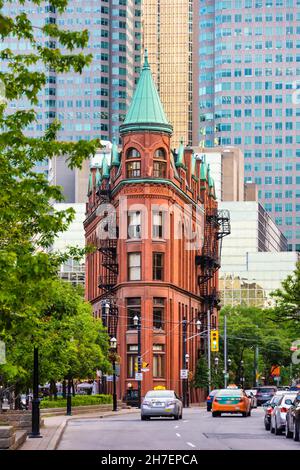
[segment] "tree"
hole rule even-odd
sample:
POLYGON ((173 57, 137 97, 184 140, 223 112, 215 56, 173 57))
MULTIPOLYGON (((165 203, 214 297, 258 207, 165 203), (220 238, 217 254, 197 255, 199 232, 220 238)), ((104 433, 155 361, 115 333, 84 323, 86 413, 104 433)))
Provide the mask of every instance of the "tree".
MULTIPOLYGON (((56 24, 47 24, 41 27, 33 24, 24 12, 13 18, 0 13, 0 35, 3 40, 9 36, 20 42, 28 41, 33 52, 24 54, 7 49, 0 51, 0 60, 8 64, 7 70, 0 70, 0 89, 6 96, 0 96, 0 278, 0 340, 9 331, 12 318, 23 323, 25 317, 34 319, 35 314, 43 308, 43 296, 44 288, 49 279, 54 279, 62 259, 60 255, 45 253, 46 249, 51 246, 56 235, 66 229, 74 215, 73 210, 57 211, 53 208, 52 201, 62 202, 63 198, 61 188, 49 184, 45 176, 34 171, 35 165, 39 162, 60 155, 65 155, 71 167, 80 166, 82 161, 95 153, 101 141, 58 142, 56 136, 61 124, 55 119, 44 133, 38 138, 28 137, 27 127, 37 121, 35 107, 38 102, 38 94, 46 84, 49 70, 57 73, 72 71, 81 73, 84 67, 92 62, 92 56, 80 52, 88 44, 88 31, 74 32, 59 29, 56 24), (12 100, 27 99, 28 108, 11 113, 7 106, 12 100), (36 35, 39 30, 50 39, 42 45, 36 35), (63 48, 62 52, 58 46, 63 48)), ((67 0, 51 0, 50 5, 60 13, 67 7, 67 0)), ((42 0, 33 0, 29 3, 40 5, 42 0)), ((0 0, 0 9, 5 3, 0 0)), ((20 0, 22 5, 26 0, 20 0)))
POLYGON ((206 359, 205 358, 201 356, 198 360, 196 365, 196 369, 191 385, 194 388, 207 388, 209 384, 208 372, 208 368, 206 359))
POLYGON ((298 334, 300 330, 300 262, 297 262, 295 271, 285 279, 282 283, 282 288, 276 289, 271 295, 275 301, 276 305, 273 311, 274 315, 276 321, 283 322, 288 321, 293 328, 297 330, 298 334))
POLYGON ((79 289, 66 282, 57 279, 49 283, 45 292, 45 307, 34 319, 37 327, 32 330, 32 318, 26 316, 21 329, 18 322, 12 322, 10 332, 6 339, 7 364, 0 366, 1 373, 6 384, 18 382, 18 389, 25 389, 31 385, 33 363, 32 350, 33 343, 39 347, 40 363, 40 383, 55 382, 69 376, 81 379, 94 378, 96 369, 100 369, 104 372, 110 371, 110 365, 108 358, 109 339, 100 319, 93 318, 91 305, 84 301, 82 293, 79 289))

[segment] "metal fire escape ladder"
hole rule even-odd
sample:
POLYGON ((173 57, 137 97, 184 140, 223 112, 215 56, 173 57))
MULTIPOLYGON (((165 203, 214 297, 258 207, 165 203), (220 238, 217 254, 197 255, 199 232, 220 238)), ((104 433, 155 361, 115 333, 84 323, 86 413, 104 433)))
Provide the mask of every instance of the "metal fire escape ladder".
POLYGON ((207 307, 210 308, 219 304, 219 295, 216 289, 209 286, 209 280, 212 279, 215 273, 221 266, 220 262, 221 256, 222 238, 230 234, 230 215, 228 210, 220 210, 214 209, 206 213, 206 220, 204 236, 204 242, 201 254, 196 256, 196 263, 200 268, 200 273, 198 276, 198 282, 200 290, 200 295, 203 299, 207 307), (219 239, 221 242, 217 243, 219 239))
MULTIPOLYGON (((104 303, 108 303, 110 305, 108 318, 102 318, 104 324, 107 328, 110 337, 116 337, 117 332, 118 314, 118 308, 114 290, 117 283, 119 270, 118 263, 117 250, 118 238, 109 238, 109 231, 107 231, 107 238, 99 239, 97 248, 101 254, 101 263, 104 269, 104 273, 99 276, 98 286, 102 291, 101 297, 104 303)), ((109 187, 108 181, 106 187, 98 190, 98 194, 100 199, 100 205, 109 203, 111 199, 110 185, 109 187)), ((107 219, 108 224, 113 223, 113 219, 107 219)))

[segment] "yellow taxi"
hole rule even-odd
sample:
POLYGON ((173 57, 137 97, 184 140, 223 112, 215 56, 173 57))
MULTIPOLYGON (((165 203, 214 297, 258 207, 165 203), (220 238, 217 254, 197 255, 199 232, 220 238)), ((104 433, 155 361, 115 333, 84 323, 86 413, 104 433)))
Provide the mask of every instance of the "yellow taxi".
POLYGON ((226 389, 222 389, 218 391, 214 398, 212 406, 212 416, 215 417, 221 416, 222 413, 242 414, 243 418, 251 415, 251 401, 242 389, 234 388, 228 388, 226 389))

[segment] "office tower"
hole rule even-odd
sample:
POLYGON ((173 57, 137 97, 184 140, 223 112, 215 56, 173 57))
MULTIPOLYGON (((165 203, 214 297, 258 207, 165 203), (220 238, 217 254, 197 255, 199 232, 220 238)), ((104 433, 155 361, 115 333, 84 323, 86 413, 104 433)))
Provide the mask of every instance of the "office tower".
MULTIPOLYGON (((94 55, 90 66, 85 68, 81 75, 73 72, 65 74, 57 74, 51 71, 47 72, 47 83, 39 98, 37 121, 27 130, 31 135, 38 136, 48 127, 50 122, 57 117, 63 125, 57 137, 62 140, 73 141, 83 139, 90 140, 96 138, 111 140, 113 136, 118 137, 119 126, 124 120, 127 108, 130 103, 140 62, 140 30, 141 0, 70 0, 65 12, 60 15, 47 1, 38 6, 28 1, 23 5, 7 2, 2 10, 3 14, 15 16, 24 10, 27 14, 35 27, 35 34, 42 44, 51 48, 57 47, 56 42, 42 33, 38 28, 48 23, 58 24, 58 28, 77 31, 89 29, 89 43, 83 53, 94 55)), ((0 44, 1 49, 9 47, 15 52, 27 53, 32 52, 27 42, 8 38, 0 44)), ((29 104, 23 100, 17 103, 11 103, 11 110, 26 108, 29 104)), ((39 171, 48 171, 48 162, 40 162, 39 171)), ((2 63, 1 68, 7 65, 2 63)))
POLYGON ((172 147, 178 147, 182 137, 185 144, 192 145, 192 105, 193 99, 192 92, 193 82, 193 6, 194 0, 143 0, 142 9, 142 23, 143 47, 147 48, 155 82, 167 116, 174 128, 171 142, 172 147))
POLYGON ((235 145, 243 150, 245 158, 245 180, 258 184, 259 199, 288 239, 289 249, 300 250, 300 135, 300 104, 297 104, 296 88, 300 78, 300 0, 228 0, 224 1, 202 0, 198 6, 200 45, 198 58, 199 70, 199 109, 198 138, 205 146, 224 145, 235 145))

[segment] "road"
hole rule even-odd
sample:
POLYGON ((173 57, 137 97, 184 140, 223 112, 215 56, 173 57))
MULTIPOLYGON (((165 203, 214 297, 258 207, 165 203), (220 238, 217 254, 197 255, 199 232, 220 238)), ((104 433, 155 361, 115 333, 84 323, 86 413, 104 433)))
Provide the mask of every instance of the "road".
POLYGON ((276 436, 265 430, 263 423, 263 408, 252 409, 252 416, 247 418, 239 416, 226 415, 215 419, 205 409, 191 408, 184 410, 183 418, 180 422, 169 419, 156 418, 149 421, 141 421, 138 412, 126 415, 100 419, 76 419, 69 422, 57 450, 194 450, 300 450, 300 443, 290 439, 286 439, 284 435, 276 436))

